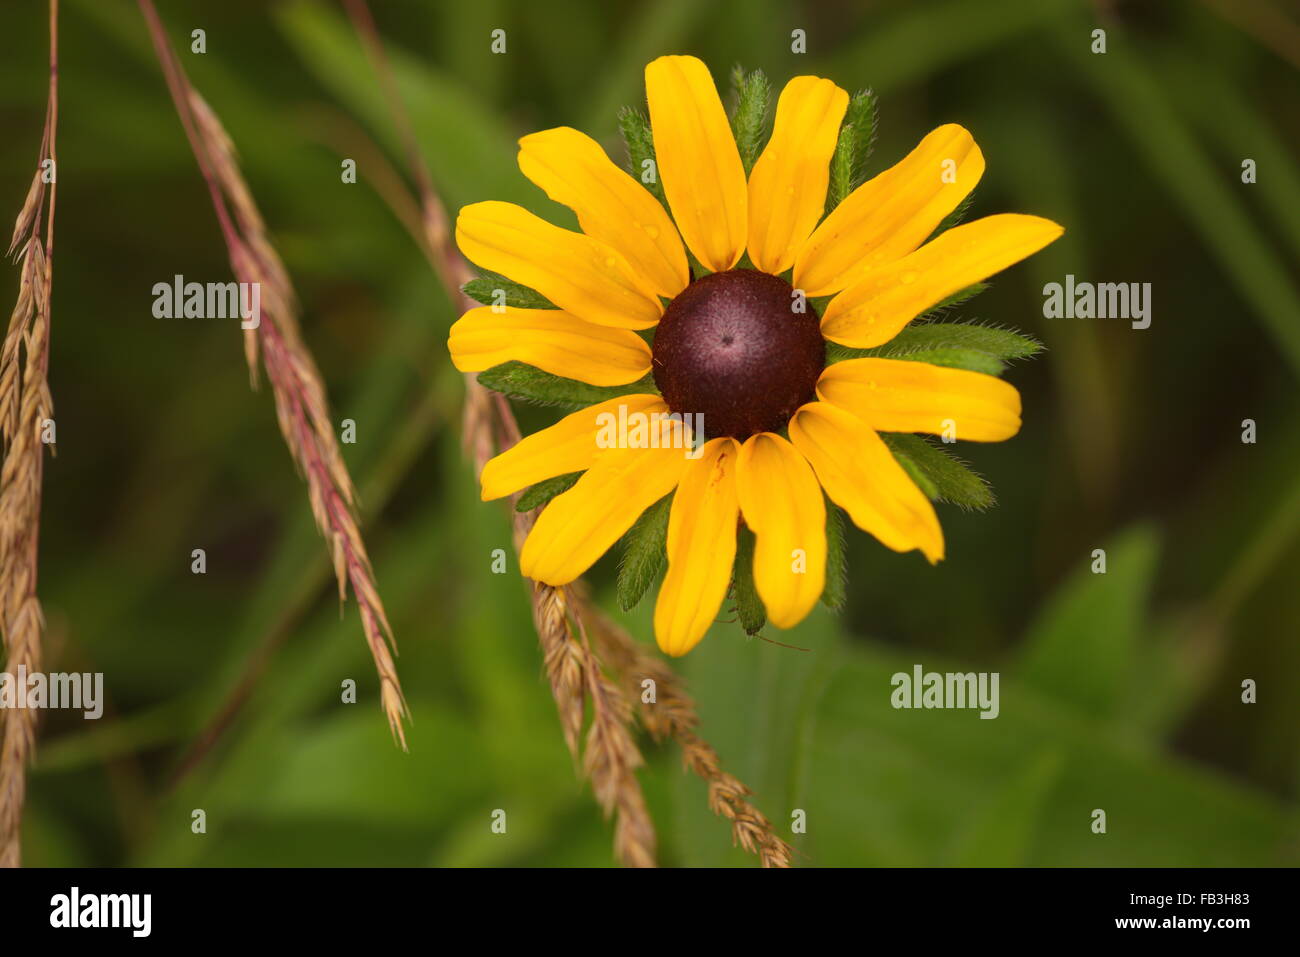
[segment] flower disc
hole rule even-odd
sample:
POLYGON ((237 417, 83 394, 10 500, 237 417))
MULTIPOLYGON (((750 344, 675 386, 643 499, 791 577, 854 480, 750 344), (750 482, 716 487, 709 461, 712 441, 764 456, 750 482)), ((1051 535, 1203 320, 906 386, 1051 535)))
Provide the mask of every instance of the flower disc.
POLYGON ((654 335, 652 372, 657 386, 672 412, 702 414, 706 437, 730 436, 742 441, 757 432, 783 430, 798 407, 815 399, 815 384, 824 367, 825 347, 815 310, 781 278, 754 270, 736 269, 697 278, 670 303, 654 335))

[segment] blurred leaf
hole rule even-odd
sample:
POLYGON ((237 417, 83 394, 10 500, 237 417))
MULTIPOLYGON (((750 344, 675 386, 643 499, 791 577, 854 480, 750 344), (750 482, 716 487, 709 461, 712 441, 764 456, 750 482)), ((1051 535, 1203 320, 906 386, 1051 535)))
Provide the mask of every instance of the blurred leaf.
POLYGON ((594 101, 584 112, 585 120, 581 125, 573 124, 598 136, 623 105, 645 103, 643 80, 644 67, 656 57, 682 48, 693 26, 709 12, 711 6, 695 0, 649 0, 632 11, 632 17, 623 30, 616 44, 604 61, 608 66, 603 76, 594 77, 590 87, 594 101))
POLYGON ((553 498, 571 488, 581 476, 582 472, 573 472, 551 478, 535 484, 521 494, 515 506, 516 511, 525 512, 544 506, 553 498))
POLYGON ((869 79, 877 94, 902 88, 942 73, 959 62, 985 54, 1007 40, 1075 9, 1075 0, 1003 0, 997 6, 996 16, 990 16, 988 6, 959 0, 940 0, 930 3, 895 6, 892 14, 871 18, 869 29, 864 29, 844 43, 829 48, 830 54, 818 60, 817 73, 837 78, 840 83, 855 83, 869 79))
MULTIPOLYGON (((1105 727, 1003 673, 997 719, 986 720, 970 709, 911 710, 891 707, 891 675, 912 670, 916 657, 861 644, 846 655, 817 706, 806 802, 809 862, 819 866, 936 866, 950 862, 954 849, 960 859, 974 859, 976 849, 998 839, 1015 842, 1015 856, 1030 866, 1230 866, 1298 863, 1295 808, 1147 748, 1116 740, 1105 727), (1107 814, 1107 834, 1091 831, 1094 808, 1107 814), (1027 808, 1037 822, 1013 820, 1027 808)), ((970 671, 927 652, 922 662, 926 671, 970 671)))
POLYGON ((517 308, 540 309, 554 309, 558 308, 542 295, 503 276, 493 273, 486 273, 481 276, 463 284, 461 289, 470 298, 484 305, 493 306, 499 303, 499 295, 504 294, 503 305, 517 308))
POLYGON ((954 504, 967 509, 982 510, 992 507, 996 501, 990 484, 957 457, 920 436, 900 433, 881 433, 882 438, 889 447, 894 456, 930 499, 954 504))
POLYGON ((1064 759, 1059 751, 1047 750, 1034 758, 1020 771, 1010 776, 983 807, 973 810, 966 830, 959 835, 951 863, 955 866, 982 867, 1024 867, 1029 865, 1029 854, 1053 788, 1059 779, 1064 759))
MULTIPOLYGON (((386 51, 403 103, 409 113, 424 157, 449 209, 486 198, 526 203, 534 197, 515 168, 516 147, 513 134, 496 112, 476 100, 461 86, 390 43, 386 51)), ((332 5, 292 0, 275 6, 275 16, 284 35, 313 75, 378 132, 394 156, 402 156, 390 111, 374 73, 350 24, 332 5)))
MULTIPOLYGON (((805 838, 790 831, 792 809, 808 807, 808 763, 814 728, 814 708, 837 662, 841 635, 831 613, 816 607, 790 636, 793 641, 810 649, 803 651, 745 636, 737 624, 720 624, 680 663, 701 717, 700 732, 718 751, 724 770, 737 776, 755 792, 751 801, 771 819, 778 835, 799 847, 805 838)), ((675 781, 675 847, 684 866, 754 866, 755 858, 733 846, 729 826, 710 811, 706 789, 698 780, 682 775, 675 781)))
POLYGON ((672 492, 644 511, 625 536, 619 566, 616 589, 619 605, 625 612, 635 607, 652 584, 660 577, 667 561, 666 550, 667 530, 673 496, 672 492))
POLYGON ((242 805, 226 803, 222 812, 286 818, 328 816, 340 819, 377 820, 423 829, 440 826, 483 788, 485 779, 484 758, 466 721, 431 701, 419 708, 421 743, 416 759, 396 749, 375 747, 374 719, 370 709, 338 704, 334 713, 315 717, 309 726, 295 729, 292 747, 273 764, 274 775, 261 790, 246 795, 242 805), (453 777, 442 773, 444 762, 462 771, 453 777))
POLYGON ((1124 704, 1125 693, 1143 679, 1134 666, 1140 637, 1146 633, 1146 609, 1156 569, 1158 540, 1154 529, 1138 525, 1105 546, 1106 573, 1093 573, 1094 559, 1090 558, 1048 601, 1024 641, 1016 671, 1019 679, 1094 718, 1115 718, 1124 704))
POLYGON ((1140 60, 1129 53, 1120 37, 1112 37, 1109 51, 1103 56, 1092 55, 1079 37, 1087 35, 1077 25, 1059 30, 1058 45, 1090 82, 1153 171, 1157 181, 1169 191, 1210 251, 1216 256, 1259 322, 1270 332, 1295 371, 1300 374, 1300 298, 1293 283, 1294 272, 1283 265, 1269 243, 1257 231, 1226 184, 1239 181, 1238 175, 1228 179, 1220 174, 1168 104, 1165 94, 1143 67, 1140 60))
POLYGON ((601 387, 550 374, 527 364, 511 360, 478 374, 478 381, 484 386, 513 398, 525 400, 539 405, 578 409, 616 397, 636 394, 657 393, 652 377, 648 376, 635 382, 620 386, 601 387))
POLYGON ((1293 152, 1264 118, 1257 102, 1237 89, 1218 70, 1207 70, 1194 54, 1180 48, 1168 48, 1162 53, 1160 73, 1169 79, 1167 89, 1187 119, 1199 125, 1203 134, 1218 139, 1222 157, 1230 163, 1229 171, 1240 179, 1242 160, 1249 158, 1256 161, 1258 174, 1255 183, 1248 185, 1249 193, 1258 192, 1260 208, 1277 222, 1290 244, 1293 260, 1300 260, 1300 176, 1293 152))

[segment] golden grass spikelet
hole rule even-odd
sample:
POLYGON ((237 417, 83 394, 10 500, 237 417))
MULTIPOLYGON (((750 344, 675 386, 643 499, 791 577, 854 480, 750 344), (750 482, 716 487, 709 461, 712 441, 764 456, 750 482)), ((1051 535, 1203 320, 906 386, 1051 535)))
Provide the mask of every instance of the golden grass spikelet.
MULTIPOLYGON (((32 709, 15 709, 7 712, 0 741, 0 868, 18 867, 21 862, 21 820, 26 792, 26 769, 35 752, 35 736, 38 712, 32 709)), ((34 594, 16 582, 5 589, 4 601, 5 615, 6 670, 13 673, 24 667, 28 674, 39 672, 42 666, 41 643, 44 621, 39 603, 34 594), (11 613, 11 602, 18 601, 16 612, 11 613)))
POLYGON ((29 236, 23 251, 19 293, 3 343, 0 347, 0 431, 3 435, 3 446, 7 449, 12 442, 18 428, 22 379, 21 351, 25 345, 30 352, 30 333, 33 319, 39 309, 47 309, 48 303, 44 282, 45 262, 43 246, 38 237, 29 236))
POLYGON ((764 867, 790 867, 794 849, 777 835, 769 819, 746 799, 753 793, 742 781, 721 769, 719 755, 698 733, 698 715, 680 677, 662 660, 649 651, 606 615, 590 606, 589 620, 598 642, 623 675, 628 695, 637 695, 642 681, 647 678, 655 681, 655 702, 647 703, 639 697, 641 724, 656 741, 675 740, 682 750, 683 765, 707 784, 710 811, 732 822, 733 842, 750 853, 756 854, 764 867))
POLYGON ((240 171, 234 145, 216 115, 189 82, 171 46, 151 0, 138 0, 178 113, 211 196, 236 280, 260 286, 261 322, 245 331, 245 353, 255 387, 259 357, 272 389, 279 427, 298 471, 308 485, 309 506, 329 549, 342 603, 349 584, 359 609, 365 639, 380 679, 381 703, 395 741, 406 750, 405 723, 410 717, 393 660, 394 636, 375 583, 373 569, 358 526, 354 487, 335 436, 321 375, 299 332, 298 301, 287 272, 266 231, 265 222, 240 171))
POLYGON ((551 686, 566 743, 575 760, 579 757, 579 741, 584 718, 586 688, 584 672, 584 657, 569 628, 568 613, 563 590, 533 582, 532 608, 534 620, 542 650, 544 668, 551 686))
MULTIPOLYGON (((47 184, 44 172, 55 170, 58 95, 57 34, 58 0, 49 4, 50 68, 46 116, 35 176, 16 221, 9 252, 22 255, 18 298, 0 352, 0 428, 3 432, 3 463, 0 467, 0 630, 5 650, 4 666, 7 672, 41 672, 44 620, 37 594, 39 535, 45 423, 52 418, 52 399, 47 380, 54 237, 55 177, 47 184)), ((26 770, 34 754, 38 711, 24 708, 4 711, 0 743, 0 867, 18 867, 21 862, 21 822, 26 793, 26 770)))
POLYGON ((584 639, 586 691, 592 703, 592 720, 588 733, 583 765, 585 772, 592 782, 595 795, 607 816, 616 812, 615 849, 620 859, 630 867, 655 867, 655 833, 635 771, 643 764, 643 759, 633 740, 631 711, 620 689, 602 672, 598 661, 584 639))
MULTIPOLYGON (((633 717, 621 689, 604 675, 599 657, 588 642, 570 590, 530 581, 530 598, 533 620, 543 655, 543 664, 556 706, 567 747, 592 783, 594 795, 606 815, 615 815, 615 854, 625 866, 655 867, 656 833, 635 772, 644 762, 632 737, 633 717), (589 701, 591 705, 591 720, 583 746, 579 746, 589 701)), ((465 447, 471 454, 477 474, 492 456, 518 442, 521 435, 507 401, 500 394, 490 392, 471 375, 466 376, 465 447)), ((532 526, 536 513, 512 511, 513 544, 517 553, 532 526)), ((468 268, 448 244, 436 244, 450 259, 445 270, 451 276, 468 278, 468 268)))
POLYGON ((42 170, 38 167, 16 220, 15 225, 7 255, 13 256, 24 242, 33 235, 33 227, 43 203, 45 183, 42 170))

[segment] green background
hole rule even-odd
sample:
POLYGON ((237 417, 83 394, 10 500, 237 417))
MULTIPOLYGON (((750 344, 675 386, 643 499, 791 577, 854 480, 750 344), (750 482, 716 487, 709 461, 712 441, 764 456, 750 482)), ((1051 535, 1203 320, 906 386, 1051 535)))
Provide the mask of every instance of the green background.
MULTIPOLYGON (((373 4, 435 183, 452 209, 483 198, 519 201, 563 224, 571 221, 516 171, 514 138, 556 124, 586 129, 618 156, 616 108, 643 101, 642 66, 664 52, 697 53, 722 80, 736 62, 766 70, 776 85, 809 71, 881 95, 880 133, 870 171, 890 166, 937 124, 957 121, 972 130, 989 164, 970 215, 1027 211, 1065 223, 1067 235, 960 310, 960 317, 1002 322, 1043 339, 1049 352, 1007 373, 1025 397, 1025 428, 1013 442, 961 449, 997 489, 1000 506, 982 515, 940 506, 950 557, 936 569, 850 534, 850 606, 837 618, 820 609, 776 647, 722 624, 683 663, 709 739, 809 864, 1294 865, 1300 761, 1300 421, 1295 414, 1300 358, 1300 114, 1294 45, 1257 13, 1283 9, 1259 0, 1228 21, 1219 3, 945 2, 473 2, 373 4), (918 662, 927 669, 1000 671, 1002 715, 891 709, 889 676, 918 662), (1153 324, 1041 318, 1042 286, 1069 273, 1081 280, 1153 283, 1153 324), (1092 549, 1108 550, 1108 574, 1087 572, 1092 549), (489 32, 507 29, 508 54, 489 53, 489 32), (787 835, 794 808, 807 811, 807 834, 787 835), (1258 681, 1258 704, 1240 703, 1242 679, 1258 681), (790 53, 792 29, 807 30, 808 54, 790 53), (1094 28, 1107 29, 1108 53, 1090 53, 1094 28), (1092 809, 1107 811, 1108 834, 1091 833, 1092 809), (1241 183, 1242 159, 1258 162, 1258 183, 1241 183), (1258 444, 1241 443, 1244 418, 1257 421, 1258 444)), ((454 307, 378 189, 403 161, 377 84, 339 7, 326 2, 159 4, 186 67, 239 146, 248 180, 302 298, 304 336, 323 369, 335 420, 356 420, 357 444, 342 447, 361 491, 364 530, 400 649, 399 672, 414 713, 409 756, 391 745, 354 604, 339 612, 330 570, 266 391, 252 392, 233 324, 152 317, 155 281, 229 279, 223 243, 134 4, 64 0, 52 364, 59 456, 47 464, 41 563, 50 670, 104 671, 109 710, 97 724, 64 712, 44 715, 26 819, 25 861, 34 865, 610 865, 612 835, 564 748, 513 553, 509 575, 490 575, 490 550, 511 547, 502 507, 482 504, 458 444, 462 382, 444 353, 454 307), (358 159, 359 183, 340 183, 341 158, 358 159), (345 678, 359 682, 361 704, 338 703, 345 678), (190 551, 207 549, 207 575, 190 574, 190 551), (195 27, 207 30, 207 54, 188 52, 195 27), (207 834, 190 833, 191 809, 207 811, 207 834), (508 833, 490 833, 493 809, 508 810, 508 833)), ((0 13, 0 184, 15 214, 29 185, 45 102, 45 4, 24 1, 0 13)), ((666 865, 747 863, 672 748, 647 745, 643 780, 666 865)), ((611 560, 592 573, 599 602, 613 609, 611 560)), ((649 601, 627 623, 650 641, 649 601)), ((549 416, 521 409, 526 430, 549 416)))

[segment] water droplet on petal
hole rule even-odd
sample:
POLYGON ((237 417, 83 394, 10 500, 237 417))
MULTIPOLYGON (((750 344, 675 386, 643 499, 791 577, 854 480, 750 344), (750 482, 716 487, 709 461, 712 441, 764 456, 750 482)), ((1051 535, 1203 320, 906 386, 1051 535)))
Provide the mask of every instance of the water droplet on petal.
POLYGON ((916 271, 909 270, 902 273, 899 277, 899 282, 904 285, 913 284, 919 276, 916 271))

